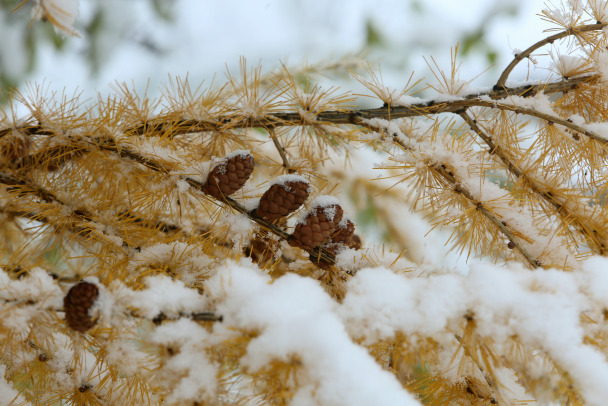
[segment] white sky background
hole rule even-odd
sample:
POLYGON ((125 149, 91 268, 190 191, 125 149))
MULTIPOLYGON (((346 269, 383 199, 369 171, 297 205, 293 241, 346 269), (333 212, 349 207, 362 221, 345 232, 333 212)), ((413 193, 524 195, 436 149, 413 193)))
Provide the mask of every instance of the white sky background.
MULTIPOLYGON (((83 63, 86 41, 70 37, 67 52, 57 52, 47 43, 42 49, 37 70, 27 79, 38 83, 44 80, 52 89, 82 90, 88 98, 99 91, 103 94, 111 92, 110 84, 117 82, 135 83, 137 89, 144 89, 149 77, 152 95, 169 76, 189 74, 191 82, 197 84, 202 80, 210 81, 215 73, 217 83, 225 80, 226 65, 233 73, 237 71, 240 56, 245 56, 251 66, 260 62, 265 70, 276 68, 281 61, 293 66, 336 59, 345 54, 357 52, 365 46, 365 23, 370 18, 387 44, 370 55, 372 62, 381 64, 385 81, 396 87, 402 87, 413 69, 417 77, 430 77, 423 56, 434 57, 442 68, 449 69, 450 50, 465 33, 476 29, 484 19, 491 19, 487 29, 487 40, 499 53, 497 66, 480 77, 474 84, 481 86, 491 86, 511 58, 513 48, 524 49, 544 36, 542 30, 548 26, 536 15, 543 9, 543 0, 432 0, 420 1, 424 9, 423 15, 413 12, 411 1, 379 0, 374 1, 356 0, 269 0, 261 1, 227 0, 219 1, 179 0, 175 6, 176 22, 168 24, 156 19, 148 0, 103 0, 102 4, 111 12, 110 22, 113 27, 102 40, 102 45, 110 51, 98 77, 91 78, 89 67, 83 63), (496 8, 516 4, 519 9, 518 15, 494 17, 496 8), (161 50, 160 54, 152 54, 137 42, 151 42, 161 50)), ((488 61, 478 54, 467 56, 461 78, 472 78, 488 67, 488 61)), ((81 0, 79 23, 91 20, 94 9, 91 1, 81 0)), ((522 73, 513 80, 526 79, 522 73)))

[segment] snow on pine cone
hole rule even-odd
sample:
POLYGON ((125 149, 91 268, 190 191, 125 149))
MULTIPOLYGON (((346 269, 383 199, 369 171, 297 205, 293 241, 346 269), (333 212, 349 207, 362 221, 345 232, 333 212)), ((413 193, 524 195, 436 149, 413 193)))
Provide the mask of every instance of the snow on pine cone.
POLYGON ((99 289, 95 284, 84 281, 83 280, 70 288, 64 299, 64 305, 65 319, 69 327, 76 331, 83 333, 92 328, 96 323, 97 319, 90 316, 89 311, 93 305, 99 294, 99 289))
POLYGON ((305 249, 312 249, 321 244, 328 241, 342 219, 343 215, 343 211, 339 203, 338 199, 332 196, 320 196, 312 203, 310 211, 303 216, 297 223, 292 237, 289 241, 291 245, 305 249))
POLYGON ((259 216, 271 222, 285 217, 292 213, 296 210, 305 202, 309 195, 309 183, 304 177, 297 175, 283 175, 278 177, 272 185, 263 195, 260 200, 255 213, 259 216))
POLYGON ((249 151, 239 150, 227 155, 217 164, 211 170, 204 185, 203 192, 216 198, 221 199, 234 193, 243 187, 253 171, 254 167, 254 159, 249 151))

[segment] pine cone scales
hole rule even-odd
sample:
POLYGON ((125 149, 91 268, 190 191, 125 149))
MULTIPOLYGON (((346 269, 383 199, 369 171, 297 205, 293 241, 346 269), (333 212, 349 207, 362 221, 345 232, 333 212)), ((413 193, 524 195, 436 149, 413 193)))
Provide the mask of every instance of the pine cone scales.
POLYGON ((249 178, 254 168, 254 157, 247 151, 236 151, 224 157, 223 161, 216 165, 209 174, 203 189, 203 192, 218 199, 231 195, 243 187, 249 178))
POLYGON ((287 216, 299 208, 305 202, 309 195, 309 184, 304 178, 287 175, 292 177, 292 180, 287 180, 283 182, 281 177, 277 178, 277 183, 273 184, 263 195, 256 210, 257 215, 271 222, 287 216))
POLYGON ((306 214, 298 223, 295 228, 290 244, 305 249, 312 249, 321 244, 328 241, 342 219, 343 211, 340 205, 334 202, 335 198, 331 198, 332 202, 328 204, 321 204, 313 205, 313 209, 306 214))
POLYGON ((338 243, 350 248, 356 249, 357 250, 361 248, 361 241, 359 237, 354 234, 355 226, 350 219, 344 218, 340 223, 337 228, 337 229, 329 241, 333 243, 338 243))
MULTIPOLYGON (((328 243, 322 245, 322 248, 329 253, 334 256, 346 247, 358 250, 361 248, 361 240, 355 233, 354 235, 355 225, 347 218, 343 218, 332 235, 328 243)), ((334 263, 325 261, 324 259, 310 255, 309 260, 320 268, 325 269, 329 268, 334 263)))
POLYGON ((100 293, 96 285, 88 282, 81 281, 72 287, 64 298, 64 303, 65 319, 69 327, 76 331, 83 333, 92 328, 96 323, 97 319, 90 316, 89 311, 100 293))

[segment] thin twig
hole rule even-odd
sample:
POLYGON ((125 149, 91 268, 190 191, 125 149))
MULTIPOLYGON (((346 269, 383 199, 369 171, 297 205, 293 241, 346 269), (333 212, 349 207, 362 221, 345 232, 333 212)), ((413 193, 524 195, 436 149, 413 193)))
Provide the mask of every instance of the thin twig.
MULTIPOLYGON (((321 113, 317 116, 317 121, 326 124, 352 124, 361 125, 362 120, 376 118, 390 120, 401 118, 432 115, 442 113, 458 113, 472 106, 482 106, 518 112, 541 118, 549 122, 557 123, 586 135, 603 143, 608 141, 597 134, 569 121, 531 109, 479 99, 483 97, 494 100, 512 96, 530 97, 543 90, 547 94, 570 90, 581 84, 596 80, 600 75, 587 75, 568 80, 539 85, 531 85, 495 90, 489 92, 472 94, 452 101, 432 101, 404 106, 391 107, 387 105, 374 109, 366 109, 347 111, 329 111, 321 113)), ((88 147, 77 145, 59 145, 20 159, 10 166, 15 169, 23 169, 43 163, 52 158, 60 159, 57 165, 63 164, 72 158, 85 152, 88 147)), ((280 126, 296 126, 301 125, 301 118, 299 113, 281 113, 255 121, 250 120, 245 123, 241 121, 232 123, 230 128, 236 128, 246 124, 251 127, 263 127, 270 129, 280 126)), ((104 139, 96 142, 104 144, 105 149, 111 149, 120 156, 131 158, 156 171, 162 172, 167 171, 155 162, 142 156, 130 157, 132 153, 129 149, 116 145, 114 141, 109 139, 104 139)), ((216 122, 211 123, 199 122, 198 125, 188 120, 188 124, 179 128, 178 124, 172 123, 175 129, 174 134, 209 130, 208 125, 216 126, 216 122)), ((31 135, 38 134, 48 135, 48 131, 40 126, 28 126, 19 129, 22 133, 31 135)), ((7 134, 9 130, 0 130, 0 137, 7 134)), ((91 144, 96 141, 92 138, 88 137, 91 144)), ((129 129, 124 132, 129 134, 129 129)))
MULTIPOLYGON (((473 106, 486 107, 515 112, 518 114, 523 114, 539 118, 550 124, 557 124, 568 128, 582 134, 603 144, 608 144, 608 139, 602 136, 597 133, 575 123, 568 119, 565 119, 530 108, 522 107, 515 105, 483 100, 471 100, 461 104, 464 107, 469 107, 473 106)), ((457 113, 462 112, 457 110, 452 112, 457 113)))
POLYGON ((495 90, 499 90, 504 88, 509 75, 519 62, 530 56, 535 51, 541 47, 552 43, 557 40, 573 35, 575 35, 581 32, 600 30, 604 28, 607 24, 601 23, 586 25, 571 28, 562 32, 550 36, 534 44, 525 50, 515 55, 515 57, 507 67, 505 68, 494 87, 495 90))
POLYGON ((526 260, 534 269, 542 266, 542 263, 528 252, 522 245, 517 243, 517 239, 508 226, 494 213, 485 207, 484 203, 479 201, 472 193, 457 180, 453 173, 448 170, 444 165, 436 164, 433 167, 445 180, 453 186, 455 192, 460 194, 468 200, 470 204, 474 205, 478 211, 484 215, 487 219, 497 227, 508 240, 515 243, 515 247, 523 256, 526 260))
MULTIPOLYGON (((43 202, 57 205, 66 209, 64 212, 68 212, 76 219, 68 223, 68 227, 77 235, 89 238, 93 233, 93 228, 76 225, 77 222, 92 223, 96 223, 95 216, 87 208, 73 208, 51 192, 41 187, 28 182, 24 179, 15 177, 5 173, 0 172, 0 184, 6 185, 9 192, 16 192, 20 197, 30 195, 35 196, 43 202)), ((118 215, 147 229, 152 229, 167 233, 179 231, 179 227, 160 221, 155 221, 142 218, 128 212, 123 212, 118 215)), ((50 225, 54 224, 52 220, 43 215, 23 210, 12 210, 12 212, 26 218, 50 225)), ((123 246, 130 246, 127 241, 123 238, 123 246)), ((66 214, 61 216, 65 218, 66 214)))
POLYGON ((498 394, 500 397, 500 393, 498 393, 496 386, 492 377, 487 374, 484 368, 476 357, 473 357, 471 352, 468 347, 465 343, 462 337, 457 334, 453 335, 462 347, 465 355, 471 359, 475 364, 483 376, 486 382, 493 392, 498 394))
POLYGON ((283 167, 290 172, 292 172, 291 166, 288 159, 285 148, 280 142, 278 138, 274 129, 269 127, 268 131, 271 139, 272 140, 275 147, 280 155, 283 162, 283 167))
MULTIPOLYGON (((170 317, 161 312, 151 320, 157 325, 165 321, 170 320, 176 320, 182 318, 189 318, 196 321, 202 321, 219 322, 223 321, 223 316, 214 314, 213 312, 201 312, 197 313, 180 313, 178 317, 170 317)), ((132 314, 136 317, 138 315, 132 314)))
MULTIPOLYGON (((245 215, 263 228, 266 229, 282 239, 288 241, 293 237, 277 225, 268 221, 254 213, 249 211, 243 206, 232 198, 225 196, 221 199, 216 199, 209 195, 204 195, 210 199, 214 199, 229 206, 236 211, 245 215)), ((100 149, 119 154, 122 158, 127 158, 135 162, 143 165, 155 171, 167 174, 171 172, 168 168, 165 168, 162 164, 140 154, 124 146, 119 147, 113 142, 106 142, 98 145, 100 149)), ((317 247, 313 249, 304 249, 312 256, 323 260, 331 264, 335 264, 335 256, 331 253, 321 247, 317 247)), ((205 185, 201 182, 188 176, 180 175, 179 177, 196 190, 204 193, 205 185)))

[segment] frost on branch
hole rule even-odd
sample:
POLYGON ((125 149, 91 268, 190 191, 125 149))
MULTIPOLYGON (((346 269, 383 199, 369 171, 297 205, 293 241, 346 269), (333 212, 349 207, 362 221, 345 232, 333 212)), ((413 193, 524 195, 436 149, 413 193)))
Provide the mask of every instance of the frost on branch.
POLYGON ((607 398, 608 216, 606 209, 606 68, 605 7, 598 2, 573 2, 542 14, 563 29, 518 52, 496 81, 479 90, 459 76, 456 52, 446 73, 431 59, 434 74, 424 99, 416 95, 423 80, 410 79, 400 91, 384 85, 380 72, 356 75, 378 105, 369 109, 353 109, 354 95, 326 88, 286 68, 263 75, 261 67, 228 74, 228 85, 193 90, 187 80, 173 79, 159 99, 144 98, 122 84, 112 97, 84 103, 76 95, 50 93, 36 86, 11 95, 11 106, 0 114, 0 347, 0 399, 19 404, 289 404, 293 405, 548 404, 604 405, 607 398), (522 60, 535 57, 545 46, 553 61, 542 67, 553 72, 546 82, 514 83, 511 73, 522 60))

